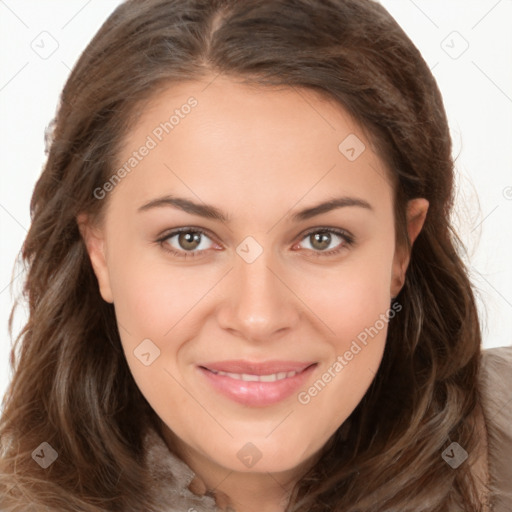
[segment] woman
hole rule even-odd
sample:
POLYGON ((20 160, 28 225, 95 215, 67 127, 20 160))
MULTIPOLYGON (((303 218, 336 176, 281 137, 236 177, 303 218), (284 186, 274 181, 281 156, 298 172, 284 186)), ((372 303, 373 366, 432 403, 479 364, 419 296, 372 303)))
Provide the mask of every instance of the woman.
POLYGON ((32 224, 22 251, 29 268, 25 287, 31 315, 18 340, 19 351, 0 426, 2 510, 165 511, 506 511, 512 506, 509 462, 512 446, 510 389, 512 361, 511 348, 483 352, 473 292, 449 220, 453 195, 453 164, 449 131, 439 89, 419 52, 382 6, 370 0, 290 1, 131 0, 117 8, 85 50, 65 86, 53 130, 46 167, 35 188, 31 204, 32 224))

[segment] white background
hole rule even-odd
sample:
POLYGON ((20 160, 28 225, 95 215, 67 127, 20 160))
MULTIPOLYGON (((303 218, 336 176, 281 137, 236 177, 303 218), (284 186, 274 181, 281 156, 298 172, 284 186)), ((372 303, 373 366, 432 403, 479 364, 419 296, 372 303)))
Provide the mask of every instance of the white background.
MULTIPOLYGON (((472 281, 476 287, 485 348, 512 344, 512 73, 512 0, 381 0, 384 5, 412 39, 433 71, 443 95, 452 133, 457 167, 458 193, 454 222, 467 249, 472 281)), ((0 247, 0 397, 4 392, 11 375, 8 360, 11 341, 7 329, 7 321, 15 297, 19 296, 23 280, 22 267, 15 262, 30 223, 29 203, 33 188, 44 163, 44 130, 55 114, 58 97, 71 68, 96 31, 120 2, 116 0, 0 0, 0 247)), ((15 315, 14 336, 26 320, 26 309, 22 302, 15 315)))

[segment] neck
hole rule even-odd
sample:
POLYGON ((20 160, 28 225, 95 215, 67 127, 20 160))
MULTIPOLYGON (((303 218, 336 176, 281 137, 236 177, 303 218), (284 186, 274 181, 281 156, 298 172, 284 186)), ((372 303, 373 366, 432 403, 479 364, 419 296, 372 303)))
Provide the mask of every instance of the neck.
POLYGON ((192 492, 201 495, 207 493, 214 497, 218 508, 227 512, 285 512, 294 485, 320 457, 319 453, 308 459, 295 468, 286 471, 273 473, 265 472, 241 472, 233 471, 217 464, 209 458, 188 447, 175 436, 166 426, 162 426, 162 434, 169 449, 188 465, 196 475, 189 488, 192 492))

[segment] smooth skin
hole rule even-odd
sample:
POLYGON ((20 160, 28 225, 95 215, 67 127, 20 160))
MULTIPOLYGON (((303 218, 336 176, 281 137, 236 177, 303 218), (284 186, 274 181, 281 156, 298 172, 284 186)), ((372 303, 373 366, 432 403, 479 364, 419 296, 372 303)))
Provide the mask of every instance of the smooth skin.
MULTIPOLYGON (((165 438, 208 489, 216 489, 237 512, 283 512, 292 486, 318 458, 324 445, 360 402, 378 370, 385 346, 387 323, 307 405, 299 402, 296 393, 279 403, 264 407, 246 407, 216 392, 197 369, 198 364, 232 359, 313 361, 318 363, 303 391, 319 379, 365 328, 373 327, 402 287, 411 253, 395 246, 393 191, 385 169, 359 125, 340 106, 307 89, 252 87, 223 76, 174 85, 156 95, 143 109, 133 129, 128 133, 117 163, 122 166, 156 128, 193 95, 198 104, 106 195, 107 209, 104 225, 94 225, 85 213, 77 218, 104 300, 114 304, 123 348, 130 368, 140 390, 167 427, 165 438), (168 194, 215 207, 226 215, 226 222, 193 214, 167 204, 138 212, 140 206, 168 194), (291 218, 299 211, 340 196, 366 201, 372 208, 346 205, 297 222, 291 218), (337 147, 352 133, 367 147, 353 162, 337 147), (133 352, 147 338, 160 350, 160 355, 147 367, 133 352), (237 247, 250 235, 263 252, 250 264, 237 252, 237 247), (177 228, 200 228, 208 232, 193 242, 177 234, 160 243, 158 239, 177 228), (237 455, 250 441, 261 454, 261 459, 249 469, 237 455), (318 236, 327 228, 345 230, 354 239, 351 245, 338 234, 318 236), (174 255, 165 249, 189 254, 188 258, 174 255)), ((408 233, 412 243, 420 232, 429 207, 426 199, 413 199, 408 206, 408 233)))

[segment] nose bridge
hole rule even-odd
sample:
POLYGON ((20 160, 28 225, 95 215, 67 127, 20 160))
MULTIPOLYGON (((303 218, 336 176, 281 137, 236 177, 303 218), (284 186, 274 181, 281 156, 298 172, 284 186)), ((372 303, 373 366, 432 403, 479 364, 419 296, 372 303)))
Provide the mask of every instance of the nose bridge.
MULTIPOLYGON (((221 324, 225 328, 237 331, 246 339, 264 339, 269 338, 276 332, 293 326, 299 315, 294 306, 293 295, 281 281, 280 271, 275 262, 270 249, 263 250, 253 259, 257 248, 249 242, 249 251, 238 254, 232 274, 234 281, 227 300, 220 316, 221 324), (252 257, 245 257, 252 252, 252 257)), ((240 244, 239 249, 248 249, 246 245, 240 244)))

